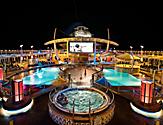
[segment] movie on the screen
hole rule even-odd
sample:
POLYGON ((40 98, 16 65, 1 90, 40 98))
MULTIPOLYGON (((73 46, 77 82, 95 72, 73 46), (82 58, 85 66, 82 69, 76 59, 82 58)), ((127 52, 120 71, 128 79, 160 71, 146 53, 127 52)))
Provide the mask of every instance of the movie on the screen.
POLYGON ((94 51, 93 52, 94 48, 93 50, 94 47, 93 42, 69 42, 69 52, 72 53, 93 53, 94 51))

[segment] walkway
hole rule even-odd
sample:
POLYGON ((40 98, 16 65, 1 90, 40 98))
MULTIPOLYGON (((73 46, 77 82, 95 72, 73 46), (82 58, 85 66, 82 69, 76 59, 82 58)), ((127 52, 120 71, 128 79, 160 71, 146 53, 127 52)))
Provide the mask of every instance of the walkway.
MULTIPOLYGON (((90 87, 91 85, 91 83, 90 82, 92 78, 92 74, 96 72, 96 71, 90 68, 83 66, 77 66, 79 67, 72 68, 65 71, 65 74, 69 74, 70 72, 71 76, 71 86, 76 87, 84 86, 86 87, 90 87)), ((68 77, 65 78, 68 79, 68 77)))

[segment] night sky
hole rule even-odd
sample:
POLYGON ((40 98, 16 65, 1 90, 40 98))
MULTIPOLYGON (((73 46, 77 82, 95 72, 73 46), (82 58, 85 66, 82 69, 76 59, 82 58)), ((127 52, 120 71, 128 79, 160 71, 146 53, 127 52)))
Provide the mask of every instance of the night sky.
POLYGON ((52 2, 16 2, 4 4, 5 8, 1 13, 1 18, 4 23, 2 23, 4 30, 1 29, 1 33, 4 34, 1 40, 1 44, 0 49, 20 49, 20 44, 24 44, 23 49, 30 49, 30 45, 34 45, 34 49, 44 49, 48 47, 43 45, 46 42, 53 39, 54 28, 57 28, 56 38, 67 37, 72 32, 74 27, 78 25, 83 25, 89 28, 94 37, 98 37, 102 38, 107 39, 107 27, 110 31, 110 39, 120 44, 120 46, 115 49, 129 49, 130 44, 136 50, 140 50, 140 45, 144 45, 144 50, 163 50, 161 44, 163 40, 162 35, 162 26, 163 20, 161 19, 163 14, 162 13, 163 11, 160 3, 134 3, 132 0, 132 3, 116 2, 112 2, 100 0, 96 1, 88 0, 55 0, 52 2))

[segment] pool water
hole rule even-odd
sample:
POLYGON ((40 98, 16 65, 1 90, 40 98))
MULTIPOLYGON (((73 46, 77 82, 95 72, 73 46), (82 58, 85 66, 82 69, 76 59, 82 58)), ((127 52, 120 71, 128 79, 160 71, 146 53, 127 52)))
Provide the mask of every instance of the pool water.
POLYGON ((84 90, 73 89, 70 91, 65 91, 64 94, 68 99, 68 104, 64 105, 62 105, 64 109, 66 109, 72 111, 73 109, 73 100, 74 102, 74 110, 75 110, 74 112, 82 113, 87 112, 89 112, 89 102, 90 104, 91 110, 97 109, 106 101, 100 93, 94 91, 84 90))
POLYGON ((135 77, 128 73, 120 72, 117 71, 112 69, 105 69, 103 70, 104 76, 111 85, 112 86, 140 86, 141 84, 141 80, 135 77))
POLYGON ((26 85, 51 85, 53 80, 57 79, 58 78, 59 70, 60 72, 59 68, 53 67, 50 67, 46 68, 37 69, 37 71, 32 74, 27 76, 23 78, 23 84, 26 85))

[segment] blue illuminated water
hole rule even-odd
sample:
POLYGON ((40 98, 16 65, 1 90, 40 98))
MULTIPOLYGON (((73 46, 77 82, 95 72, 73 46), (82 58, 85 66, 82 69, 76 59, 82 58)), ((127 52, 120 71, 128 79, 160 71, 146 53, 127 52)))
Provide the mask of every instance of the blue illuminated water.
POLYGON ((64 105, 63 104, 64 109, 67 109, 72 111, 73 107, 73 102, 74 100, 74 104, 75 112, 88 112, 89 110, 89 104, 90 102, 90 106, 93 111, 93 109, 97 109, 102 105, 103 105, 106 100, 103 97, 103 95, 97 92, 88 90, 72 89, 69 91, 65 91, 64 94, 68 99, 68 104, 64 105))
POLYGON ((104 69, 103 72, 104 72, 104 76, 108 81, 111 85, 112 86, 140 86, 141 84, 141 80, 135 77, 130 74, 122 72, 119 72, 115 70, 111 69, 104 69))
POLYGON ((29 75, 23 78, 23 84, 26 85, 51 85, 53 80, 57 79, 58 78, 59 70, 60 72, 59 68, 53 67, 50 67, 46 68, 42 68, 39 70, 38 68, 36 72, 31 75, 29 75))

